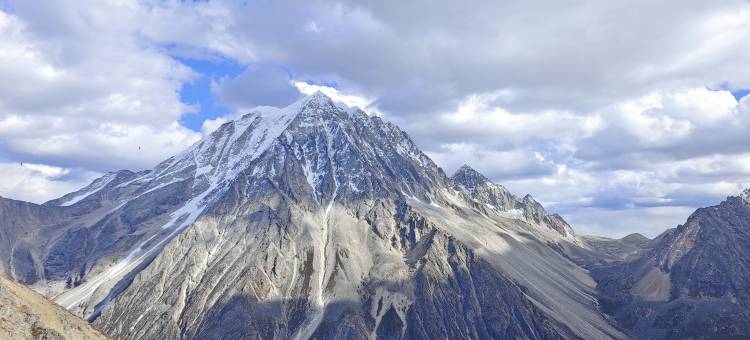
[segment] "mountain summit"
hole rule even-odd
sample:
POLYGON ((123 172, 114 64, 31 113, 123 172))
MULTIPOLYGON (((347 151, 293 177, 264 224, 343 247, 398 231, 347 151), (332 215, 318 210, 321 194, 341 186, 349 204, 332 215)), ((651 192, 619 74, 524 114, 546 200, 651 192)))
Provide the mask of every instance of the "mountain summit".
POLYGON ((12 246, 3 259, 4 268, 75 313, 85 316, 113 337, 125 339, 254 337, 261 338, 563 338, 624 338, 598 311, 593 282, 586 271, 572 263, 562 251, 578 242, 571 229, 559 216, 549 214, 529 196, 519 199, 502 187, 467 169, 450 178, 397 126, 336 102, 319 92, 283 108, 263 108, 226 123, 185 151, 147 171, 111 173, 79 191, 41 205, 5 200, 0 202, 1 218, 23 222, 3 236, 12 246))

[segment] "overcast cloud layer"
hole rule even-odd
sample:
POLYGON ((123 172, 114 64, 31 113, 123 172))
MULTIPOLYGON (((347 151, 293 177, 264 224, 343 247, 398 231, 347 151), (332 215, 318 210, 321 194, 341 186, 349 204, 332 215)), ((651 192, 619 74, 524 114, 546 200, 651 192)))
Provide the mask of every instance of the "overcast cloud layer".
POLYGON ((260 105, 282 105, 318 88, 399 124, 448 173, 466 162, 517 193, 530 193, 570 221, 578 232, 620 236, 636 231, 652 236, 683 221, 694 208, 714 204, 750 185, 750 97, 744 95, 750 87, 750 3, 746 1, 497 1, 476 2, 452 1, 247 2, 115 1, 0 1, 0 195, 40 202, 79 187, 105 170, 148 168, 191 144, 202 135, 181 123, 187 116, 204 120, 203 133, 228 118, 211 116, 208 105, 185 99, 184 87, 209 78, 204 95, 233 114, 260 105), (192 68, 189 59, 211 64, 229 61, 242 66, 237 74, 192 68))

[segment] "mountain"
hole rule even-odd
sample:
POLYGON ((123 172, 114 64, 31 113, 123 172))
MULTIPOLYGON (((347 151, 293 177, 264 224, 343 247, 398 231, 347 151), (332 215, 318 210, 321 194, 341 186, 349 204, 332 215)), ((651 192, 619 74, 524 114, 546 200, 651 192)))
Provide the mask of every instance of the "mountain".
POLYGON ((395 125, 317 93, 283 108, 263 108, 226 123, 192 147, 144 172, 111 172, 85 188, 42 205, 6 200, 0 201, 1 240, 11 250, 1 254, 4 271, 19 278, 114 337, 123 339, 200 338, 531 338, 625 338, 599 311, 594 279, 568 256, 568 249, 584 245, 562 218, 548 213, 530 196, 518 198, 466 166, 450 178, 395 125))
POLYGON ((5 339, 85 339, 89 340, 98 339, 105 339, 107 338, 85 321, 75 316, 61 307, 56 305, 37 293, 20 284, 6 278, 0 275, 0 338, 5 339))
POLYGON ((566 254, 577 263, 586 268, 596 268, 607 265, 617 264, 633 260, 639 258, 656 244, 658 240, 652 240, 638 233, 634 233, 626 236, 620 239, 614 239, 605 237, 584 235, 577 235, 580 242, 580 247, 570 247, 566 248, 566 254))
POLYGON ((340 106, 320 93, 281 109, 263 109, 228 123, 186 151, 163 162, 151 171, 111 173, 80 191, 42 205, 17 208, 39 217, 53 210, 61 216, 10 230, 31 230, 46 237, 13 237, 15 246, 35 239, 35 243, 16 248, 28 250, 29 256, 11 255, 12 273, 37 272, 27 280, 43 290, 55 292, 57 301, 92 320, 111 335, 122 338, 201 337, 324 337, 336 338, 387 337, 553 338, 622 336, 598 313, 592 280, 554 246, 575 238, 531 198, 515 199, 513 210, 498 206, 490 210, 460 176, 449 179, 398 127, 358 110, 340 106))
POLYGON ((599 283, 600 299, 605 311, 610 314, 624 327, 630 329, 633 335, 639 338, 705 338, 742 339, 750 337, 750 188, 737 197, 731 197, 716 206, 699 209, 690 216, 684 224, 667 231, 652 241, 643 243, 639 256, 609 265, 595 265, 591 267, 593 275, 599 283))
POLYGON ((339 106, 319 93, 278 111, 253 113, 225 125, 190 150, 162 164, 162 173, 178 172, 222 190, 201 208, 200 218, 170 243, 104 310, 95 323, 115 336, 126 338, 154 338, 161 335, 191 338, 237 337, 296 338, 435 337, 504 338, 608 337, 621 335, 597 312, 591 278, 546 242, 563 242, 559 233, 485 209, 457 186, 397 127, 357 110, 339 106), (578 313, 557 313, 564 308, 578 313), (541 233, 545 239, 535 238, 532 233, 541 233), (551 277, 555 282, 538 282, 551 277))

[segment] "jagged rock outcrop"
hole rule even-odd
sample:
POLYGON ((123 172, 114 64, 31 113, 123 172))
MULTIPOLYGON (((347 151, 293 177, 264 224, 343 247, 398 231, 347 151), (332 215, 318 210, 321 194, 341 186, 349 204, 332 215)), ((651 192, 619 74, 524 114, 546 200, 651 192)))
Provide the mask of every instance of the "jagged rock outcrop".
POLYGON ((9 340, 34 339, 58 339, 83 340, 106 339, 106 337, 96 330, 84 320, 79 318, 35 292, 24 286, 0 275, 0 338, 9 340))

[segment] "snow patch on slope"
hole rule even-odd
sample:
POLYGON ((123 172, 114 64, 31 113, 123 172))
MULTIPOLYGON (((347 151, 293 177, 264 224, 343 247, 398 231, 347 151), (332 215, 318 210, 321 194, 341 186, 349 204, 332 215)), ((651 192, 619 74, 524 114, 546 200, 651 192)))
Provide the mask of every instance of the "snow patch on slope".
MULTIPOLYGON (((307 102, 316 98, 304 98, 284 108, 263 107, 234 121, 228 122, 205 139, 195 144, 185 151, 158 166, 156 170, 144 174, 125 184, 140 184, 143 190, 139 195, 126 199, 113 210, 118 209, 138 197, 192 177, 194 193, 182 206, 170 214, 170 219, 162 225, 162 230, 171 228, 170 233, 155 234, 151 236, 106 270, 86 280, 83 284, 62 293, 55 297, 55 301, 70 310, 77 308, 87 302, 100 302, 90 301, 106 291, 96 292, 102 288, 110 289, 145 260, 159 251, 163 245, 196 220, 211 203, 225 192, 233 179, 250 166, 252 162, 264 153, 285 130, 307 102), (157 238, 158 242, 148 244, 157 238)), ((85 192, 64 204, 69 205, 81 200, 106 186, 117 175, 113 173, 106 177, 85 192)), ((104 301, 92 314, 100 310, 107 303, 104 301)))
POLYGON ((113 180, 117 177, 117 173, 107 173, 106 175, 96 180, 90 185, 82 190, 79 194, 71 198, 65 202, 60 204, 60 206, 70 206, 77 203, 102 189, 113 180))

